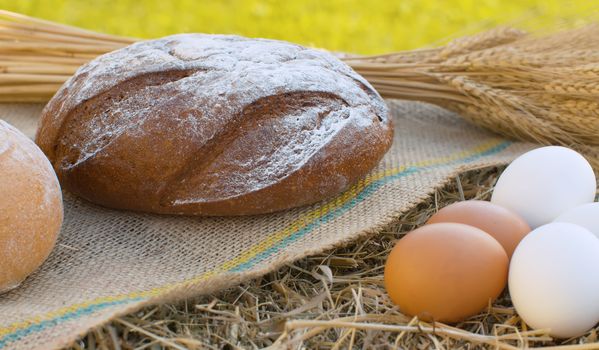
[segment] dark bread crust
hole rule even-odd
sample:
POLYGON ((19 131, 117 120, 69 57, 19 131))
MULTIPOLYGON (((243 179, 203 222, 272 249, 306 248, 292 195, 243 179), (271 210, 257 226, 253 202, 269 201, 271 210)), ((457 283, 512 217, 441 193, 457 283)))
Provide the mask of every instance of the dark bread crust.
POLYGON ((109 207, 150 212, 201 215, 241 215, 266 213, 312 203, 331 197, 346 189, 376 165, 390 146, 393 129, 382 100, 367 82, 348 67, 328 54, 281 42, 227 36, 180 35, 134 45, 101 57, 83 68, 61 89, 44 110, 36 141, 52 162, 64 188, 93 202, 109 207))

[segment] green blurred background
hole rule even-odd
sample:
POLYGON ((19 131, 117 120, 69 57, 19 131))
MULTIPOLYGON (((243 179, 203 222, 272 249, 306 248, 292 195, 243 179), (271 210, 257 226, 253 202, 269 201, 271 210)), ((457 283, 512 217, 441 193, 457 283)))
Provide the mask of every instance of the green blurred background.
POLYGON ((307 45, 364 54, 381 53, 397 50, 417 48, 442 43, 454 37, 469 34, 501 24, 515 25, 526 29, 545 30, 582 25, 596 17, 599 0, 421 0, 300 0, 296 1, 252 0, 145 0, 0 0, 0 8, 109 33, 146 38, 157 37, 179 32, 232 33, 253 37, 264 37, 288 40, 307 45))

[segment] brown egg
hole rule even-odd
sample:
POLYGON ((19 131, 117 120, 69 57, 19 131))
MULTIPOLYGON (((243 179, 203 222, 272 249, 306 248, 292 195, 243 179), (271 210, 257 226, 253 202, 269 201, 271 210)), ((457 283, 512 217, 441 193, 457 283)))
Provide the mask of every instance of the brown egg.
POLYGON ((458 322, 476 314, 485 309, 503 290, 507 282, 508 266, 508 257, 501 245, 489 235, 478 228, 458 223, 438 223, 424 226, 409 233, 393 248, 386 262, 384 274, 385 287, 392 301, 398 305, 403 313, 414 316, 426 321, 458 322))
POLYGON ((517 214, 508 209, 490 202, 475 200, 454 203, 440 210, 428 220, 427 224, 446 222, 452 222, 470 225, 478 228, 486 232, 495 238, 505 249, 510 259, 516 247, 519 243, 531 230, 529 226, 525 220, 517 214))

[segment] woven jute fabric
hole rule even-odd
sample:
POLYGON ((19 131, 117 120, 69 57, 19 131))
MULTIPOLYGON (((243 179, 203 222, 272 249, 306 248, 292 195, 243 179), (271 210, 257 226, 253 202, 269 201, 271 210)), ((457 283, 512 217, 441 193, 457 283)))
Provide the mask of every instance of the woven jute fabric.
MULTIPOLYGON (((373 234, 399 217, 402 212, 417 204, 446 182, 465 170, 506 163, 535 145, 509 141, 466 123, 454 114, 432 106, 413 102, 388 101, 395 121, 395 138, 393 146, 377 168, 348 191, 326 202, 270 215, 226 218, 221 217, 207 218, 150 215, 101 208, 65 193, 65 220, 57 246, 45 264, 18 288, 0 297, 0 349, 60 348, 75 340, 78 336, 118 315, 129 313, 143 306, 213 292, 266 273, 296 259, 347 243, 361 235, 373 234)), ((1 105, 0 116, 32 137, 42 105, 1 105)))

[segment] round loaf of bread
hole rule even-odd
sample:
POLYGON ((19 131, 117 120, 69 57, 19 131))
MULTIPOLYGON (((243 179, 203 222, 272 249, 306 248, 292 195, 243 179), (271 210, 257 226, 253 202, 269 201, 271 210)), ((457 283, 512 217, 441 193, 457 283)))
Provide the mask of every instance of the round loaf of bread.
POLYGON ((18 285, 44 262, 54 246, 63 218, 62 196, 58 180, 50 163, 35 143, 9 124, 0 119, 0 293, 12 289, 18 285))
POLYGON ((141 42, 99 57, 79 69, 47 105, 43 113, 36 141, 51 161, 64 189, 96 203, 109 207, 158 213, 205 215, 238 215, 266 213, 317 202, 340 193, 366 174, 378 163, 391 144, 393 130, 386 106, 381 98, 367 81, 331 54, 285 42, 219 35, 181 34, 154 40, 141 42))

